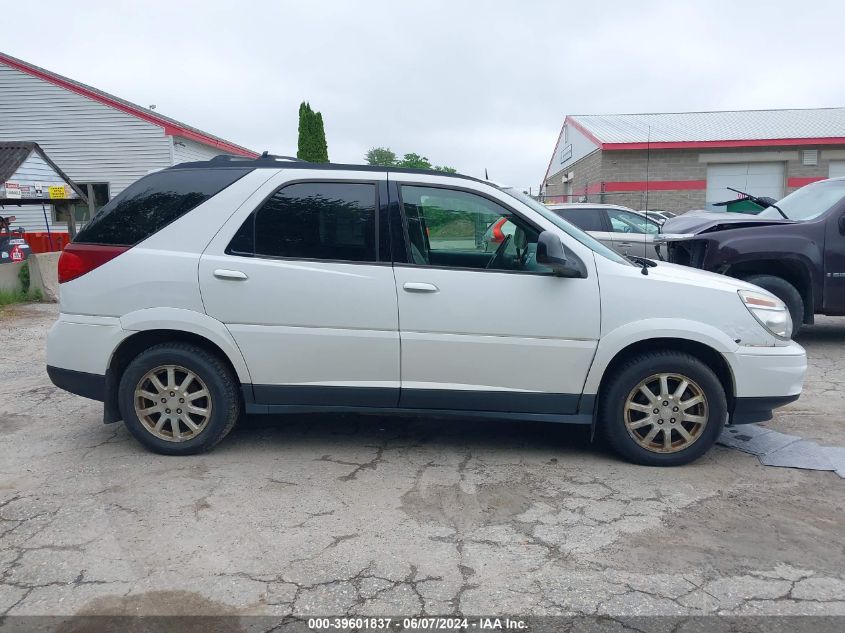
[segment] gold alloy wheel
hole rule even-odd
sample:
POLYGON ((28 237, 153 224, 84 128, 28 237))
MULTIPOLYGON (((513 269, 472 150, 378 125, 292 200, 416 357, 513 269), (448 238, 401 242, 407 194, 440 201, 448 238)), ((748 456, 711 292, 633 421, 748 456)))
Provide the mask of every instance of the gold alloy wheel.
POLYGON ((637 444, 649 451, 659 453, 675 453, 687 448, 700 438, 708 420, 708 405, 705 394, 698 384, 689 378, 676 373, 657 373, 643 380, 629 393, 624 406, 624 419, 627 431, 637 444))
POLYGON ((207 386, 194 372, 177 365, 162 365, 147 372, 137 384, 134 394, 134 407, 136 415, 146 430, 156 437, 170 442, 183 442, 197 437, 207 426, 212 414, 212 400, 207 386))

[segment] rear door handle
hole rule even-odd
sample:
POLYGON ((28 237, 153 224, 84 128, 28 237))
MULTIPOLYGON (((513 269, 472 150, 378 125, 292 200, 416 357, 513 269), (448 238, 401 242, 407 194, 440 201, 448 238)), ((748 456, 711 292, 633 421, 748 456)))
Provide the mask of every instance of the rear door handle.
POLYGON ((629 242, 620 242, 619 245, 620 247, 629 248, 633 245, 629 242))
POLYGON ((407 282, 403 284, 403 289, 408 292, 423 293, 429 293, 438 292, 438 287, 434 284, 418 282, 407 282))
POLYGON ((247 280, 248 278, 247 274, 241 271, 236 270, 222 269, 216 269, 213 273, 214 276, 219 279, 234 280, 247 280))

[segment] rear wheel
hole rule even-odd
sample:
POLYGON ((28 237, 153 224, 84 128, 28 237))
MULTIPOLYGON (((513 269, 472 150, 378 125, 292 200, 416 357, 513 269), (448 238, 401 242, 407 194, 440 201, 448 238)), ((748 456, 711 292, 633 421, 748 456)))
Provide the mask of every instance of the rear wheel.
POLYGON ((193 454, 210 450, 231 431, 240 416, 240 403, 236 380, 229 368, 214 355, 199 347, 182 343, 165 343, 153 347, 137 356, 129 365, 122 376, 118 393, 119 405, 124 422, 130 432, 147 448, 158 453, 176 455, 193 454))
POLYGON ((752 275, 744 278, 747 282, 758 286, 770 292, 783 301, 786 305, 790 313, 793 324, 793 335, 797 333, 803 324, 805 307, 803 299, 800 292, 789 282, 779 277, 771 275, 752 275))
POLYGON ((625 459, 639 464, 657 466, 673 466, 687 464, 702 456, 716 441, 727 419, 727 404, 724 389, 713 371, 697 358, 681 352, 665 351, 639 355, 626 362, 609 377, 600 401, 599 420, 605 437, 612 448, 625 459))

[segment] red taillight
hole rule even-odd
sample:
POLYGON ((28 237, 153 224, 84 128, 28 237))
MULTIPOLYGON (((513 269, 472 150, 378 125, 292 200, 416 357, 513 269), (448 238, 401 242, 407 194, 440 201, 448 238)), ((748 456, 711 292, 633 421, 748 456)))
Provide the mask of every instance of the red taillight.
POLYGON ((77 278, 95 269, 131 248, 127 246, 95 245, 71 243, 63 250, 58 263, 58 283, 64 283, 77 278))
POLYGON ((502 218, 493 225, 492 234, 492 242, 496 243, 500 243, 505 240, 505 235, 502 228, 507 221, 507 218, 502 218))

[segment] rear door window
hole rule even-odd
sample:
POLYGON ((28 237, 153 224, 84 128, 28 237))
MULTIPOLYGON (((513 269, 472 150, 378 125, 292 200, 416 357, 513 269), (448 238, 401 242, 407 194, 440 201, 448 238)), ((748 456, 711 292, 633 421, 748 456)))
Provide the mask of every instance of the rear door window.
POLYGON ((245 221, 233 238, 226 250, 229 254, 333 261, 376 262, 376 187, 374 183, 340 182, 301 182, 287 185, 275 193, 245 221))
POLYGON ((577 209, 554 209, 555 213, 572 224, 584 231, 601 232, 606 232, 603 219, 603 210, 599 209, 575 208, 577 209))
POLYGON ((251 168, 219 168, 215 169, 169 169, 148 175, 135 182, 104 206, 79 233, 73 242, 79 243, 107 245, 133 246, 151 236, 212 197, 251 171, 251 168))

